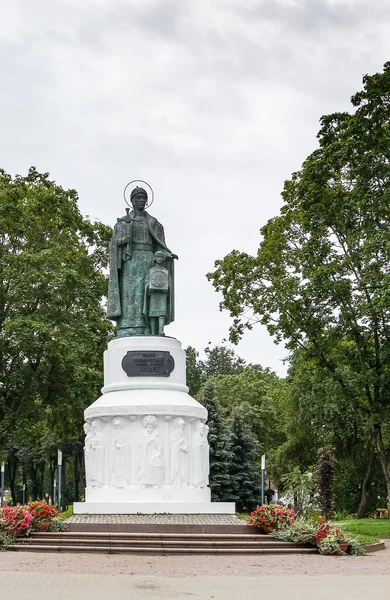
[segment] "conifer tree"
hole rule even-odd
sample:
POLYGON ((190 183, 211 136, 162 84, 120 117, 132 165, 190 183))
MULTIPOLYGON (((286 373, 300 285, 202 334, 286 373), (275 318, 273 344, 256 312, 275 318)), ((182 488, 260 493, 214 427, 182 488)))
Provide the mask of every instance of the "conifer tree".
POLYGON ((237 511, 252 510, 259 503, 260 497, 259 466, 255 463, 258 456, 258 441, 250 426, 244 420, 242 415, 236 412, 232 415, 231 428, 231 443, 232 457, 230 465, 231 484, 237 511))
POLYGON ((219 405, 214 396, 214 386, 210 384, 205 384, 203 391, 203 403, 208 411, 208 420, 207 424, 209 428, 208 439, 210 447, 210 482, 211 496, 213 501, 230 501, 234 500, 231 480, 230 475, 232 462, 232 458, 230 432, 219 405))

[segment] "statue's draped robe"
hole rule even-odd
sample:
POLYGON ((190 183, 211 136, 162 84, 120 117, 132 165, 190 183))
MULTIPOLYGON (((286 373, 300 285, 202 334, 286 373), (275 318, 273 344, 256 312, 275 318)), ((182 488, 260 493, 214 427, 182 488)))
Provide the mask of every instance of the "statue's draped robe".
POLYGON ((165 461, 162 452, 162 444, 159 437, 159 433, 155 430, 149 433, 147 429, 141 432, 141 433, 137 449, 137 468, 139 480, 142 485, 147 485, 160 486, 163 480, 165 471, 165 461))
POLYGON ((128 215, 119 219, 114 228, 114 234, 110 244, 110 263, 107 317, 116 321, 119 335, 146 334, 150 332, 144 313, 145 285, 149 270, 154 264, 154 253, 159 250, 167 254, 166 265, 169 272, 171 288, 168 293, 168 312, 165 324, 169 324, 174 318, 174 260, 169 256, 171 252, 166 245, 163 226, 153 217, 146 212, 143 217, 135 217, 134 210, 128 215))
POLYGON ((177 430, 171 435, 170 448, 170 482, 172 486, 178 488, 188 486, 188 461, 187 457, 188 445, 181 430, 177 430))
POLYGON ((110 467, 111 483, 116 487, 123 487, 130 482, 130 453, 129 442, 126 435, 123 431, 115 431, 110 442, 110 467))

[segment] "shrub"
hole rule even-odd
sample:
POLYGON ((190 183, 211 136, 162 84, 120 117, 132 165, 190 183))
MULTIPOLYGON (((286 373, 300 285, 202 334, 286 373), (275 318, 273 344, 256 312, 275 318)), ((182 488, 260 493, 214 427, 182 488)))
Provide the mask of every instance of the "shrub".
POLYGON ((10 535, 4 531, 0 531, 0 550, 2 551, 6 550, 6 547, 14 542, 14 537, 10 535))
POLYGON ((57 517, 56 517, 51 520, 48 529, 49 532, 60 532, 68 530, 68 524, 64 522, 61 518, 57 517))
POLYGON ((44 500, 40 500, 28 504, 27 508, 33 518, 32 529, 40 531, 45 530, 50 530, 51 524, 54 519, 58 518, 59 514, 57 507, 52 505, 48 505, 44 500))
POLYGON ((30 512, 24 507, 19 505, 14 507, 4 505, 0 512, 0 521, 2 521, 5 526, 5 532, 12 536, 16 536, 25 535, 31 529, 33 518, 30 512))
POLYGON ((318 531, 318 523, 307 519, 301 518, 289 525, 284 524, 278 530, 273 533, 273 537, 280 541, 293 542, 299 544, 311 544, 315 546, 316 544, 315 536, 318 531))
POLYGON ((343 553, 339 546, 338 535, 336 534, 328 534, 325 538, 321 539, 320 543, 318 545, 319 552, 322 554, 333 555, 339 555, 343 554, 343 553))
POLYGON ((248 523, 249 525, 253 525, 260 529, 265 533, 268 533, 278 529, 281 525, 290 524, 295 521, 294 514, 294 510, 278 505, 265 505, 259 506, 251 513, 248 523))

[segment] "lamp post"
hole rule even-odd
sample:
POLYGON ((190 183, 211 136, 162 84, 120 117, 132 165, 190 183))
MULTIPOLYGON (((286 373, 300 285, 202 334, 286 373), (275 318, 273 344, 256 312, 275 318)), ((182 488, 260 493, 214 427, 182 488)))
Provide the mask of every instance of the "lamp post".
POLYGON ((264 488, 265 480, 265 470, 266 458, 264 453, 261 458, 261 505, 264 505, 264 500, 265 492, 264 488))
POLYGON ((55 505, 57 504, 56 499, 57 501, 57 483, 56 478, 54 478, 53 487, 53 491, 54 495, 53 500, 53 504, 55 505))
POLYGON ((25 505, 26 501, 26 483, 23 483, 22 492, 22 504, 25 505))
POLYGON ((5 465, 3 461, 1 464, 1 470, 0 489, 0 506, 3 507, 4 503, 4 483, 5 469, 5 465))
POLYGON ((60 513, 62 509, 62 491, 61 487, 62 481, 62 454, 61 450, 58 450, 58 509, 60 513))

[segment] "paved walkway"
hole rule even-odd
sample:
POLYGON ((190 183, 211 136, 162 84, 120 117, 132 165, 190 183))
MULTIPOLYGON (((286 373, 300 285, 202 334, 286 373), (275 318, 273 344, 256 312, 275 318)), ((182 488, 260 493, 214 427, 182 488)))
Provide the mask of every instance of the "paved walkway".
POLYGON ((8 573, 0 573, 0 586, 2 597, 14 600, 130 600, 144 600, 151 599, 166 600, 205 599, 214 598, 218 600, 260 600, 260 598, 270 598, 277 600, 364 600, 374 597, 385 600, 389 598, 390 582, 390 575, 377 577, 372 575, 346 577, 341 575, 309 577, 300 575, 279 577, 269 576, 262 578, 252 577, 224 576, 189 578, 148 577, 124 575, 120 577, 101 575, 55 574, 22 573, 12 579, 8 573))
POLYGON ((1 598, 12 600, 170 600, 178 599, 257 600, 268 598, 275 600, 364 600, 373 597, 385 600, 390 597, 390 547, 365 557, 328 557, 319 555, 263 556, 164 556, 18 553, 5 552, 0 554, 0 582, 1 598))
POLYGON ((93 524, 97 523, 108 524, 147 524, 154 525, 158 524, 163 525, 178 525, 238 525, 243 526, 247 522, 234 515, 223 514, 219 515, 196 514, 192 515, 168 514, 155 514, 151 515, 139 514, 129 514, 127 515, 73 515, 66 520, 67 523, 82 523, 93 524))

